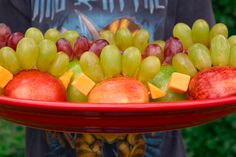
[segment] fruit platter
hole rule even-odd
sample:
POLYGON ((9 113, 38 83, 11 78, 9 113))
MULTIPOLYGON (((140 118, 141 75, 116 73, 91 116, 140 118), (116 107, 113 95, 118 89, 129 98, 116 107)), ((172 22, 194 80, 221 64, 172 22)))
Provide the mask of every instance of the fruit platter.
POLYGON ((61 32, 54 28, 50 28, 44 34, 36 27, 28 28, 24 34, 19 32, 12 32, 8 26, 2 23, 0 25, 0 118, 29 127, 57 131, 96 133, 134 133, 173 130, 205 124, 232 113, 236 112, 236 35, 228 36, 228 28, 222 23, 217 23, 211 29, 204 19, 198 19, 193 23, 192 28, 183 23, 177 23, 173 29, 173 36, 166 40, 150 41, 148 31, 144 29, 137 30, 133 32, 126 28, 120 28, 115 32, 108 30, 101 30, 99 39, 91 41, 74 30, 68 30, 61 32))

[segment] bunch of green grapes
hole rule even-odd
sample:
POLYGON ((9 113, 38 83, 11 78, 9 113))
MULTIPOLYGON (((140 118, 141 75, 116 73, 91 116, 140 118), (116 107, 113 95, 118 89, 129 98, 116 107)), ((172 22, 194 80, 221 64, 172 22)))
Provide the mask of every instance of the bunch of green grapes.
MULTIPOLYGON (((45 33, 45 37, 39 29, 33 27, 28 29, 25 33, 25 37, 24 37, 18 42, 16 46, 16 50, 12 49, 12 48, 7 46, 0 49, 0 64, 7 69, 12 73, 15 74, 22 70, 38 69, 39 70, 43 72, 47 72, 53 75, 53 76, 57 77, 61 75, 68 69, 69 61, 69 56, 65 53, 61 51, 57 52, 57 47, 54 41, 49 37, 48 33, 45 33)), ((59 32, 57 35, 59 39, 59 32)), ((55 33, 58 30, 54 30, 55 33)))
POLYGON ((152 56, 157 56, 160 60, 162 64, 162 62, 164 58, 164 51, 165 43, 163 40, 159 40, 152 42, 150 42, 150 35, 148 31, 144 29, 137 30, 137 31, 132 33, 128 28, 120 28, 114 33, 113 33, 109 30, 102 31, 100 34, 101 38, 106 40, 112 45, 116 45, 119 50, 123 52, 128 48, 130 47, 134 47, 138 49, 143 57, 152 56))
POLYGON ((122 54, 121 53, 118 47, 114 45, 108 45, 103 48, 99 58, 94 52, 88 51, 82 54, 80 58, 80 65, 83 72, 88 76, 95 82, 99 82, 103 80, 122 75, 124 76, 131 77, 135 78, 144 83, 145 83, 152 79, 155 75, 160 69, 161 64, 159 58, 155 56, 149 56, 143 59, 142 58, 141 53, 139 49, 133 46, 126 48, 122 54))
POLYGON ((172 59, 172 64, 177 71, 193 76, 199 71, 209 68, 213 66, 236 66, 236 45, 235 47, 236 41, 236 37, 232 36, 228 38, 228 30, 225 24, 221 23, 216 23, 210 30, 208 23, 202 19, 197 19, 193 24, 191 29, 187 24, 179 23, 174 26, 173 32, 173 36, 179 39, 183 46, 183 51, 188 53, 184 53, 180 52, 175 54, 172 59))

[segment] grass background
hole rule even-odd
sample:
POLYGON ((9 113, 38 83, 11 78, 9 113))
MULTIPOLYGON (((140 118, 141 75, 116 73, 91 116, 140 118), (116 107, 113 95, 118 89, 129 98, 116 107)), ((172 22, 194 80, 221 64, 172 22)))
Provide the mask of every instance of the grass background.
MULTIPOLYGON (((206 125, 185 129, 182 131, 186 146, 186 149, 188 153, 188 157, 236 157, 236 114, 233 114, 206 125)), ((24 127, 13 124, 3 120, 0 120, 0 157, 24 157, 24 127)), ((229 27, 229 35, 236 34, 236 0, 212 0, 216 19, 217 22, 223 22, 229 27)))

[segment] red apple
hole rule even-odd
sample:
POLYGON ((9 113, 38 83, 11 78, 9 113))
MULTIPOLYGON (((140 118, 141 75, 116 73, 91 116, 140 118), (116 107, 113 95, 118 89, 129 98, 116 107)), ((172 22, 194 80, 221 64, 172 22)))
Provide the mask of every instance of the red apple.
POLYGON ((1 48, 5 46, 6 46, 7 41, 9 37, 11 34, 11 30, 6 24, 2 23, 0 23, 0 48, 1 48))
POLYGON ((9 82, 5 88, 4 95, 12 98, 27 99, 31 100, 52 101, 66 101, 66 94, 65 89, 61 82, 60 81, 49 74, 35 70, 32 70, 28 71, 23 71, 14 76, 14 78, 9 82))
POLYGON ((12 49, 16 50, 16 47, 18 43, 24 36, 24 34, 20 32, 16 32, 12 34, 11 34, 7 42, 7 46, 11 47, 12 49))
POLYGON ((218 98, 236 95, 236 67, 214 67, 205 70, 199 73, 191 79, 189 86, 189 89, 188 94, 190 99, 203 99, 214 98, 218 98))
POLYGON ((149 98, 148 91, 144 85, 140 82, 134 79, 126 77, 116 77, 118 78, 114 78, 103 81, 98 84, 93 88, 89 94, 88 98, 88 102, 93 103, 144 103, 149 102, 149 98))

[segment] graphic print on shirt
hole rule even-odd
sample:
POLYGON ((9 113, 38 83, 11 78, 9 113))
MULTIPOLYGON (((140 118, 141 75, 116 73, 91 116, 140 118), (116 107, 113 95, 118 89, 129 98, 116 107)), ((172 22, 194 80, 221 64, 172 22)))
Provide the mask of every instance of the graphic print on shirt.
POLYGON ((161 149, 160 149, 162 142, 163 133, 156 133, 134 134, 74 134, 51 132, 47 132, 47 142, 49 145, 51 151, 47 155, 47 157, 55 157, 53 156, 62 157, 120 157, 160 157, 161 153, 161 149))
MULTIPOLYGON (((163 38, 167 5, 167 0, 32 0, 32 25, 39 28, 44 32, 49 28, 56 28, 63 32, 63 31, 72 29, 78 31, 80 34, 92 39, 96 38, 101 30, 109 29, 114 32, 121 27, 127 27, 133 31, 142 28, 147 29, 150 33, 150 38, 151 40, 163 38)), ((51 149, 52 150, 48 156, 56 155, 58 157, 83 157, 83 155, 90 155, 96 157, 126 157, 127 155, 130 157, 160 157, 161 153, 162 133, 137 134, 126 134, 122 136, 118 136, 109 142, 105 137, 92 134, 77 134, 73 141, 75 145, 75 149, 74 150, 62 135, 57 138, 49 132, 48 137, 48 142, 51 149), (88 142, 84 142, 84 140, 91 140, 88 142), (62 144, 63 142, 68 144, 62 144)))
POLYGON ((135 26, 134 28, 138 27, 146 29, 150 32, 150 40, 163 38, 166 13, 168 0, 32 0, 32 17, 33 25, 39 27, 44 31, 51 27, 55 27, 62 31, 64 30, 71 29, 78 31, 81 34, 92 39, 93 35, 101 30, 105 28, 111 29, 115 31, 122 26, 135 26), (114 22, 118 19, 125 19, 118 22, 114 22), (113 24, 113 27, 110 25, 113 24))

